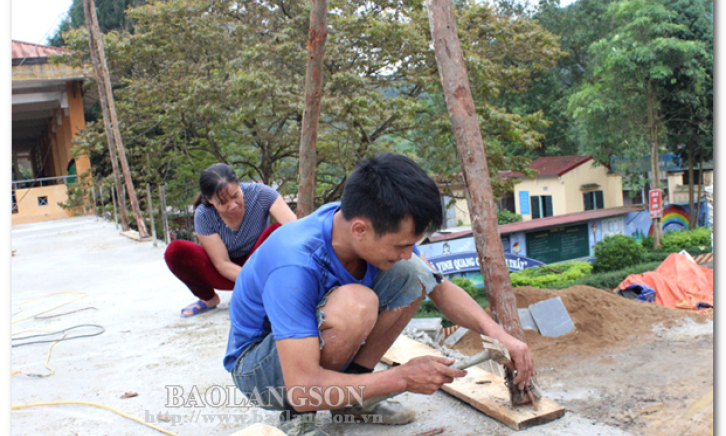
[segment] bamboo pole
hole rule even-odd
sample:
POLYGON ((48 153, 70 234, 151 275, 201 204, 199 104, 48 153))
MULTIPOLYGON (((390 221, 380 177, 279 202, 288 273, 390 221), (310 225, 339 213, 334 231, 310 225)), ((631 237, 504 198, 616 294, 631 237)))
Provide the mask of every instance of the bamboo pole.
MULTIPOLYGON (((115 186, 111 184, 111 190, 112 190, 111 194, 113 203, 114 213, 114 217, 117 229, 119 224, 117 209, 117 198, 118 196, 116 195, 118 191, 115 190, 115 186)), ((127 230, 123 230, 121 231, 125 231, 127 230)))
POLYGON ((164 233, 164 241, 168 246, 170 242, 169 237, 169 230, 167 213, 166 208, 167 208, 166 204, 165 187, 162 185, 159 186, 160 194, 160 202, 161 206, 162 222, 164 233))
POLYGON ((152 185, 147 183, 147 197, 148 209, 150 217, 151 224, 152 236, 153 246, 156 247, 157 245, 157 237, 156 233, 152 201, 152 185))
POLYGON ((465 182, 465 191, 472 220, 472 228, 483 279, 492 310, 492 315, 510 335, 525 342, 524 332, 521 327, 503 248, 499 235, 496 211, 484 145, 472 96, 462 51, 456 30, 456 23, 449 0, 428 0, 428 13, 435 54, 465 182))
POLYGON ((99 194, 101 206, 101 216, 105 221, 105 205, 104 198, 103 185, 99 186, 99 194))
POLYGON ((96 13, 94 0, 83 0, 88 3, 89 13, 91 20, 91 38, 95 39, 98 52, 99 62, 106 94, 112 129, 116 146, 118 150, 118 155, 125 181, 128 191, 130 203, 137 222, 137 226, 140 238, 149 237, 138 202, 126 156, 125 149, 121 137, 111 86, 110 75, 108 71, 102 39, 99 28, 96 13))
POLYGON ((311 0, 311 6, 310 25, 308 39, 308 55, 305 84, 305 104, 302 121, 300 148, 298 184, 299 186, 297 208, 296 212, 298 219, 306 216, 314 211, 317 145, 317 141, 320 107, 322 96, 323 62, 327 33, 326 29, 327 13, 327 0, 311 0))
MULTIPOLYGON (((120 171, 118 165, 118 161, 115 142, 111 127, 111 119, 104 86, 104 79, 101 71, 96 40, 93 36, 92 23, 88 1, 83 2, 85 20, 87 24, 89 36, 90 55, 95 74, 99 99, 99 103, 102 109, 105 133, 107 138, 112 170, 114 176, 116 192, 120 191, 122 186, 120 171)), ((123 213, 121 219, 123 231, 129 231, 130 227, 125 213, 123 213)), ((125 199, 118 205, 122 210, 127 211, 125 199)))
POLYGON ((96 218, 96 221, 98 221, 98 204, 94 186, 91 186, 91 191, 93 199, 93 208, 94 214, 96 218))

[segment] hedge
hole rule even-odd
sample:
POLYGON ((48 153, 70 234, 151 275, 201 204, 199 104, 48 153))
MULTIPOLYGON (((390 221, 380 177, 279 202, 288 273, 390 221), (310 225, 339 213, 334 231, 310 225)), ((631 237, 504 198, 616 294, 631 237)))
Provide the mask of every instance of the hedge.
POLYGON ((513 286, 531 286, 543 288, 551 287, 557 284, 568 283, 586 276, 592 272, 592 265, 588 262, 576 261, 561 263, 544 266, 534 267, 528 268, 521 271, 510 274, 511 281, 513 286))
POLYGON ((612 289, 619 285, 629 274, 640 274, 646 272, 655 270, 663 261, 656 261, 654 262, 643 263, 616 271, 594 274, 585 277, 577 280, 552 286, 553 289, 559 289, 581 285, 604 289, 612 289))

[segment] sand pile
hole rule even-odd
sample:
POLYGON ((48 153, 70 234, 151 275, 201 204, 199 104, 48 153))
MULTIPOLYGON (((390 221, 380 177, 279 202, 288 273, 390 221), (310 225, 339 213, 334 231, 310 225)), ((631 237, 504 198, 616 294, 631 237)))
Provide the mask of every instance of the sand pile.
MULTIPOLYGON (((519 287, 514 289, 518 308, 525 308, 533 303, 560 296, 575 326, 574 330, 558 338, 545 337, 531 330, 525 330, 527 342, 539 366, 554 355, 561 357, 568 354, 589 355, 617 346, 625 345, 627 339, 635 335, 641 336, 650 334, 655 326, 671 327, 689 317, 699 323, 707 322, 708 317, 679 309, 672 309, 656 304, 631 300, 604 290, 586 286, 576 286, 560 290, 543 289, 532 287, 519 287)), ((481 349, 481 341, 475 333, 469 332, 453 347, 465 354, 474 354, 481 349)))

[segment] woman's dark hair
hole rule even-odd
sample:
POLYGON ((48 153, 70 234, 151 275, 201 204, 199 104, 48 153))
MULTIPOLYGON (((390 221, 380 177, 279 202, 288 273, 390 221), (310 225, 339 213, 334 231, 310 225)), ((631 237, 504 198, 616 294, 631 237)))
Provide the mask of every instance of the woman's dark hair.
POLYGON ((237 176, 232 168, 228 165, 222 163, 218 163, 210 166, 201 173, 199 182, 200 188, 200 192, 194 203, 194 210, 201 204, 210 207, 209 199, 224 190, 229 183, 239 184, 237 176))
POLYGON ((443 223, 443 213, 439 191, 434 181, 412 160, 405 156, 388 153, 384 153, 365 160, 351 174, 345 184, 341 205, 341 211, 346 221, 359 216, 370 220, 375 231, 379 236, 398 231, 402 220, 409 216, 413 219, 417 236, 425 232, 438 230, 443 223))

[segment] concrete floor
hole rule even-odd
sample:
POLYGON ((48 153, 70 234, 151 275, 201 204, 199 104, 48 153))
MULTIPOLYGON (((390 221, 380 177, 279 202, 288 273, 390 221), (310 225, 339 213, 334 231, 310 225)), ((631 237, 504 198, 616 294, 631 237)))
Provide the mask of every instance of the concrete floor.
MULTIPOLYGON (((83 401, 107 405, 180 435, 228 435, 255 422, 273 422, 276 414, 232 405, 190 407, 167 407, 175 390, 184 389, 182 400, 191 403, 194 386, 202 396, 216 393, 211 402, 217 403, 222 392, 235 392, 234 387, 221 362, 227 345, 229 292, 221 292, 222 303, 218 309, 190 319, 179 318, 179 309, 195 300, 193 296, 168 270, 163 260, 164 244, 154 248, 150 242, 137 242, 120 236, 114 224, 90 217, 78 217, 61 220, 12 227, 12 286, 13 334, 30 329, 58 330, 82 324, 98 324, 106 330, 102 335, 58 343, 52 350, 50 365, 56 372, 52 377, 40 378, 19 374, 12 377, 12 405, 46 402, 83 401), (36 314, 77 298, 81 294, 60 294, 20 305, 24 301, 40 298, 56 292, 83 292, 87 297, 45 314, 54 315, 90 307, 95 308, 41 320, 31 318, 36 314), (138 392, 138 397, 121 399, 125 392, 138 392), (169 416, 170 422, 158 421, 158 414, 169 416)), ((401 427, 347 424, 327 425, 326 430, 335 435, 412 435, 442 427, 445 435, 511 435, 514 431, 442 392, 429 396, 405 394, 398 399, 418 410, 418 418, 414 423, 401 427)), ((11 412, 13 435, 60 434, 153 435, 159 432, 107 411, 82 405, 61 405, 28 408, 11 412)), ((520 433, 524 435, 628 435, 616 428, 596 423, 570 412, 562 419, 520 433)), ((43 367, 50 343, 12 348, 12 370, 40 374, 49 372, 43 367)), ((86 328, 70 331, 69 336, 93 333, 95 329, 86 328)))

